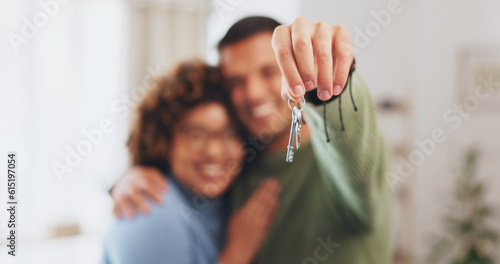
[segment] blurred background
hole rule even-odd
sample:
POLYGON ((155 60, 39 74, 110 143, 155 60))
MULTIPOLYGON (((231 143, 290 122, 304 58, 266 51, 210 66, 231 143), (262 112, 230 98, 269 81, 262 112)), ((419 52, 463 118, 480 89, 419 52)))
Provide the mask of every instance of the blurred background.
POLYGON ((18 258, 7 256, 6 173, 0 173, 0 263, 97 263, 101 253, 101 239, 111 219, 112 202, 107 191, 128 166, 128 155, 125 146, 132 110, 154 77, 166 71, 179 60, 197 57, 217 64, 216 43, 233 23, 249 14, 270 16, 287 25, 300 16, 333 24, 344 24, 353 36, 357 69, 368 85, 379 109, 379 123, 393 149, 393 167, 387 179, 394 189, 395 204, 394 221, 395 263, 450 263, 451 259, 463 261, 458 263, 500 263, 500 247, 496 241, 500 228, 500 21, 500 0, 456 0, 403 0, 287 0, 104 0, 0 0, 0 154, 16 151, 18 162, 18 258), (475 258, 492 262, 469 262, 475 258))

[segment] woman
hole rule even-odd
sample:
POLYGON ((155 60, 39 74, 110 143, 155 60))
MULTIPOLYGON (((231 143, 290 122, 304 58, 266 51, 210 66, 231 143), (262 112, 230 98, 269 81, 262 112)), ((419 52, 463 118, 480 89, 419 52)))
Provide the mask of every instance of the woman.
POLYGON ((221 86, 221 75, 218 69, 197 61, 181 64, 168 76, 157 81, 138 108, 138 116, 132 129, 128 144, 134 165, 150 166, 161 169, 168 178, 170 190, 165 194, 164 203, 152 207, 149 214, 115 222, 104 241, 104 252, 103 263, 177 263, 181 264, 198 263, 249 263, 257 252, 278 206, 277 195, 279 191, 278 182, 271 180, 264 181, 244 207, 233 213, 228 223, 225 193, 240 171, 243 159, 242 139, 243 131, 233 118, 228 96, 221 86))

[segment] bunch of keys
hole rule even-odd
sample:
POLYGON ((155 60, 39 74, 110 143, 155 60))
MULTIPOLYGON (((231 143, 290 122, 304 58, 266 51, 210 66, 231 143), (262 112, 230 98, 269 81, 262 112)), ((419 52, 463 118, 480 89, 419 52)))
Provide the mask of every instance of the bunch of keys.
POLYGON ((288 146, 287 149, 286 162, 293 162, 294 152, 294 139, 296 142, 296 148, 299 149, 300 147, 300 133, 302 118, 302 112, 305 106, 305 102, 306 102, 304 97, 302 97, 302 101, 299 104, 300 110, 296 105, 292 108, 290 105, 290 100, 292 99, 288 99, 288 105, 289 107, 292 111, 292 119, 291 128, 288 146))

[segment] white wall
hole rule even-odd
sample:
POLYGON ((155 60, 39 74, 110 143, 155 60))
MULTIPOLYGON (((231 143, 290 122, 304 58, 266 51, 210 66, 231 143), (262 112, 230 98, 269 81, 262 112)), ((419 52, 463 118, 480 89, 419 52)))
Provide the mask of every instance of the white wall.
MULTIPOLYGON (((118 119, 110 109, 110 104, 126 92, 126 46, 125 9, 122 1, 114 0, 103 3, 96 1, 70 1, 52 8, 52 15, 45 15, 46 20, 40 19, 37 34, 29 38, 15 49, 7 37, 10 33, 23 36, 24 18, 32 20, 37 13, 41 18, 45 12, 38 1, 25 1, 18 3, 3 1, 0 5, 1 28, 0 53, 0 153, 17 152, 19 168, 17 172, 18 226, 18 245, 22 253, 20 258, 9 258, 17 263, 33 263, 29 259, 37 246, 30 246, 36 241, 53 235, 53 228, 59 225, 78 225, 82 232, 89 233, 103 232, 103 224, 111 217, 111 202, 106 192, 113 176, 121 174, 127 165, 127 153, 123 144, 127 134, 128 123, 118 119), (101 121, 107 118, 116 126, 113 132, 103 134, 101 141, 97 140, 80 161, 69 165, 66 160, 70 152, 89 140, 84 136, 83 131, 96 131, 101 121), (58 176, 52 167, 56 162, 70 167, 71 171, 58 176)), ((7 263, 1 258, 7 258, 6 249, 7 225, 1 224, 0 229, 0 263, 7 263)), ((5 210, 7 195, 7 174, 1 173, 1 211, 5 210)), ((7 223, 6 216, 2 211, 0 222, 7 223)), ((52 250, 66 251, 67 247, 52 250)))
MULTIPOLYGON (((496 202, 495 206, 499 209, 500 194, 496 190, 500 189, 500 179, 498 175, 500 164, 497 157, 500 153, 500 112, 495 112, 485 115, 475 112, 456 130, 450 129, 450 124, 444 121, 442 114, 456 103, 456 92, 458 84, 456 71, 457 53, 462 47, 469 45, 489 44, 500 46, 500 2, 488 0, 468 1, 447 0, 437 1, 414 1, 406 0, 400 2, 401 12, 393 15, 389 24, 381 29, 378 35, 374 36, 368 46, 355 55, 357 60, 357 69, 368 84, 375 98, 408 94, 412 95, 416 117, 417 139, 429 138, 433 129, 442 128, 448 137, 445 142, 437 146, 436 151, 425 159, 424 163, 417 168, 415 191, 416 195, 417 223, 416 229, 418 240, 417 255, 422 263, 422 257, 430 247, 428 236, 442 229, 441 218, 452 187, 453 170, 458 170, 458 161, 469 142, 477 142, 483 151, 480 173, 489 183, 490 192, 489 201, 496 202)), ((355 37, 356 28, 364 29, 367 23, 374 20, 370 12, 387 9, 388 0, 367 1, 355 0, 345 1, 311 0, 302 2, 302 15, 317 21, 324 21, 331 24, 345 24, 355 37)))
POLYGON ((216 47, 219 40, 224 36, 227 31, 234 23, 247 16, 267 16, 275 19, 284 24, 293 22, 293 21, 300 13, 300 0, 275 0, 271 1, 265 0, 211 0, 213 10, 209 18, 206 29, 207 29, 207 60, 209 63, 216 64, 218 63, 218 54, 216 47))

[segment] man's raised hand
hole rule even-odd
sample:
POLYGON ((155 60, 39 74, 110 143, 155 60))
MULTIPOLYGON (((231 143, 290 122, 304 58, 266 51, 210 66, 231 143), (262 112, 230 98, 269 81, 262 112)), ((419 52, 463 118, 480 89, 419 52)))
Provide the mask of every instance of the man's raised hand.
POLYGON ((334 95, 339 95, 346 83, 353 58, 352 38, 345 26, 339 25, 331 26, 323 22, 313 23, 307 18, 299 17, 290 25, 285 25, 277 27, 273 33, 272 44, 280 68, 283 75, 283 81, 282 96, 285 100, 289 97, 296 101, 300 101, 305 92, 317 88, 318 97, 324 101, 329 100, 334 95))

